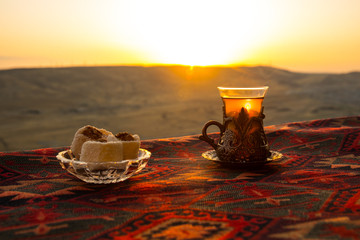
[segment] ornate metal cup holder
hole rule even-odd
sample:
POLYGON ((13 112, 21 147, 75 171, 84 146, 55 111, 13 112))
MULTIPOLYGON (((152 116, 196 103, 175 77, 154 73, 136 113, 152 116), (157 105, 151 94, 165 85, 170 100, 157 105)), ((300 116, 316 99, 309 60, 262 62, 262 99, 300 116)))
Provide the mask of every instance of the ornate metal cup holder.
POLYGON ((265 116, 263 113, 263 108, 259 115, 250 117, 248 111, 243 107, 237 116, 231 117, 226 117, 224 114, 224 125, 216 121, 210 121, 204 125, 200 139, 210 144, 214 149, 219 160, 225 162, 233 162, 243 164, 252 164, 253 162, 260 163, 265 163, 271 154, 263 127, 263 120, 265 116), (218 127, 220 131, 220 139, 217 143, 207 135, 207 130, 210 125, 214 125, 218 127))

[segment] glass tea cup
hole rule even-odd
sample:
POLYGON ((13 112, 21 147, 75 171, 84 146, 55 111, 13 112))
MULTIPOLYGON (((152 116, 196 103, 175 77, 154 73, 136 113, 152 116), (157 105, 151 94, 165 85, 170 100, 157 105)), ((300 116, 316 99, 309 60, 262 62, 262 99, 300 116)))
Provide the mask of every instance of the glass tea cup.
POLYGON ((263 87, 247 88, 236 88, 218 87, 219 92, 223 102, 223 124, 213 120, 208 122, 204 125, 200 139, 208 143, 214 148, 219 161, 228 162, 244 163, 259 162, 264 162, 271 155, 263 127, 263 122, 264 116, 262 103, 265 95, 269 87, 264 85, 263 87), (207 133, 207 128, 213 125, 217 126, 220 131, 219 142, 215 144, 215 140, 209 137, 207 133))

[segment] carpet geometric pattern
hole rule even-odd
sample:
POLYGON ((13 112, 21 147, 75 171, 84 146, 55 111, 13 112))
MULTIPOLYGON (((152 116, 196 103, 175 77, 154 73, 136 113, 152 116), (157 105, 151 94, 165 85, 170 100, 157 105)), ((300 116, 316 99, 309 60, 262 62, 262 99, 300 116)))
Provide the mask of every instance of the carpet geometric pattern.
POLYGON ((149 140, 142 141, 142 147, 153 153, 146 168, 138 174, 121 183, 102 185, 84 183, 61 168, 55 155, 68 147, 40 149, 16 152, 0 153, 0 239, 168 239, 360 239, 360 116, 281 124, 264 127, 271 149, 283 153, 283 158, 260 167, 249 169, 217 164, 201 157, 202 153, 212 148, 206 143, 199 140, 197 136, 189 136, 149 140))

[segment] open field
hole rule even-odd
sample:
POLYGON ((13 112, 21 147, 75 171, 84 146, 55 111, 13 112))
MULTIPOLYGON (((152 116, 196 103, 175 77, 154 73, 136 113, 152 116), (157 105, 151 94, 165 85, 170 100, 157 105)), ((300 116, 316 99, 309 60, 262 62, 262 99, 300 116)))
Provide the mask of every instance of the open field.
POLYGON ((360 72, 341 74, 310 74, 293 72, 269 67, 196 67, 192 69, 186 66, 141 67, 131 66, 120 66, 118 67, 83 67, 61 68, 17 69, 0 71, 0 151, 9 151, 47 147, 68 146, 71 142, 76 129, 88 124, 115 132, 126 131, 139 134, 142 139, 147 139, 195 134, 199 134, 205 122, 212 119, 222 121, 222 104, 216 86, 228 86, 249 87, 265 85, 271 86, 264 100, 265 125, 270 125, 288 122, 323 118, 360 115, 360 72))

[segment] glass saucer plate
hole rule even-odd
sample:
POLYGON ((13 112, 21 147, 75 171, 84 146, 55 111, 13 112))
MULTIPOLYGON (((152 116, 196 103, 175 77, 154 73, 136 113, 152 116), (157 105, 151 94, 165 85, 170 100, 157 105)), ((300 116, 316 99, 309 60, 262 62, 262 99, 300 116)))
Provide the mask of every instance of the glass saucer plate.
POLYGON ((203 157, 208 160, 216 162, 221 164, 230 165, 234 165, 242 167, 250 167, 263 165, 273 161, 281 159, 284 156, 279 152, 270 150, 271 155, 264 161, 243 162, 232 162, 220 161, 217 155, 215 150, 210 150, 203 153, 202 152, 202 157, 203 157))
POLYGON ((103 184, 115 183, 123 181, 129 178, 140 171, 145 168, 150 158, 151 154, 148 150, 142 149, 140 147, 138 157, 139 158, 135 159, 124 160, 116 162, 90 162, 80 161, 75 158, 70 150, 66 150, 58 153, 57 158, 60 162, 61 167, 66 170, 73 175, 82 180, 88 183, 103 184))

